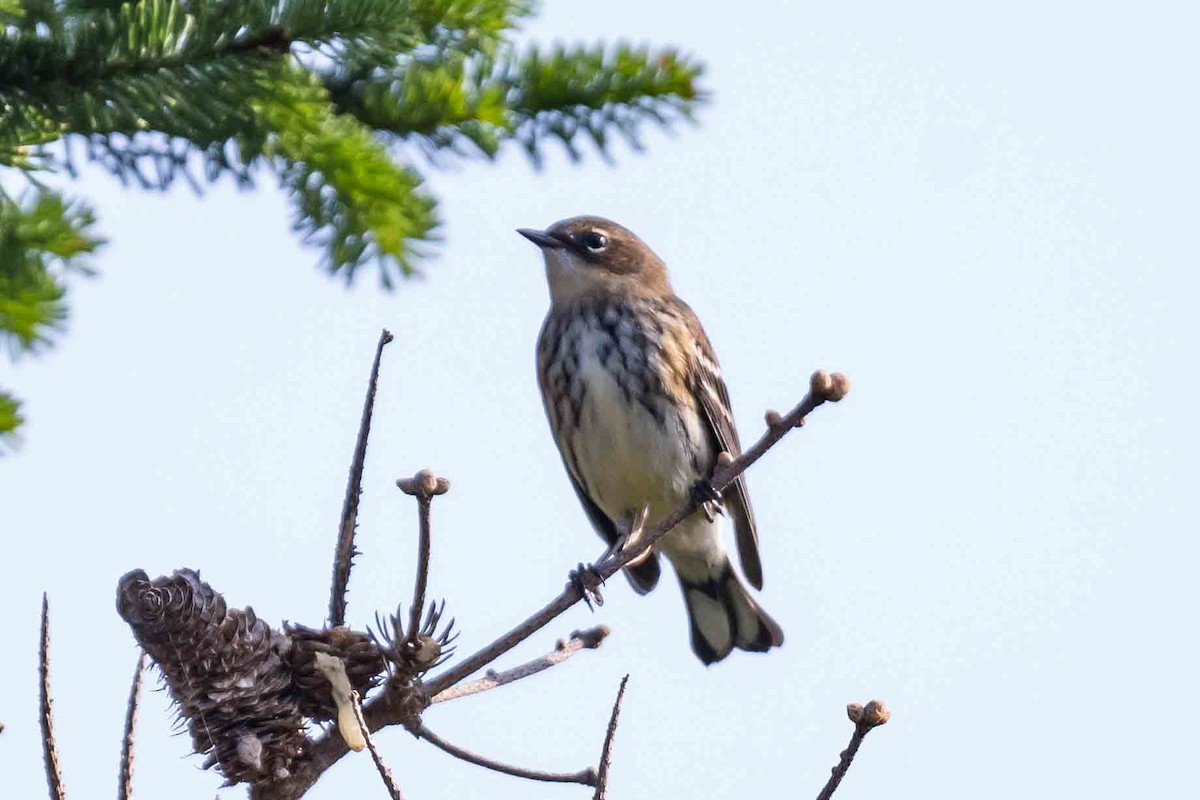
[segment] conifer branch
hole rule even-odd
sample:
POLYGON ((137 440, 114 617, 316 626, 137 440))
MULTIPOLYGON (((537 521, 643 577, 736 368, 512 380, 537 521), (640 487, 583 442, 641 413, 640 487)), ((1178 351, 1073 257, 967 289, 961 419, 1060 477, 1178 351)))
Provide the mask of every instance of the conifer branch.
POLYGON ((146 655, 143 650, 139 655, 129 695, 122 741, 118 782, 118 800, 130 800, 133 796, 134 750, 135 730, 139 707, 142 683, 145 667, 146 655))
POLYGON ((50 643, 48 597, 43 593, 41 616, 41 629, 39 655, 39 716, 46 776, 51 800, 66 800, 66 792, 63 780, 54 729, 50 677, 50 643))
POLYGON ((358 553, 354 544, 366 451, 373 411, 383 348, 394 339, 392 334, 385 328, 380 335, 370 373, 369 381, 344 499, 335 554, 329 609, 329 627, 337 627, 345 624, 346 598, 353 559, 358 553))
MULTIPOLYGON (((262 173, 272 173, 291 200, 293 227, 304 242, 320 249, 320 268, 351 283, 364 265, 373 264, 385 290, 416 273, 441 236, 435 202, 408 158, 395 158, 383 141, 402 144, 437 166, 448 157, 495 156, 504 143, 515 143, 540 167, 548 142, 558 141, 573 160, 581 157, 581 142, 590 141, 604 160, 611 160, 614 137, 639 150, 641 132, 647 124, 668 130, 679 120, 688 120, 707 96, 699 83, 702 65, 677 50, 623 44, 517 49, 511 33, 535 5, 527 0, 351 0, 247 0, 201 3, 179 0, 43 2, 18 2, 0 30, 0 162, 30 182, 36 170, 61 170, 76 178, 78 153, 129 185, 159 191, 185 180, 196 192, 225 175, 246 188, 262 173)), ((59 276, 48 269, 37 244, 8 236, 0 200, 0 263, 30 263, 37 285, 13 288, 0 274, 0 300, 15 296, 43 335, 64 318, 66 306, 59 276)), ((22 421, 11 394, 0 395, 0 438, 15 431, 22 421)), ((98 243, 74 220, 77 243, 98 243)), ((0 335, 26 336, 0 319, 0 335)))

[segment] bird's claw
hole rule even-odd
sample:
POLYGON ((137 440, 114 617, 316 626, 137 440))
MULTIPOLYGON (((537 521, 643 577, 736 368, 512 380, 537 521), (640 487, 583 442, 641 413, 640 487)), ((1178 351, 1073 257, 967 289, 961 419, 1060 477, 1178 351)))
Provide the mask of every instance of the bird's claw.
POLYGON ((705 516, 709 522, 714 522, 716 515, 725 515, 721 495, 708 479, 700 479, 692 486, 692 496, 699 509, 705 516))
POLYGON ((594 565, 580 563, 575 570, 571 571, 568 576, 570 583, 580 595, 591 611, 595 610, 593 606, 602 606, 604 601, 600 588, 604 583, 604 579, 594 565))

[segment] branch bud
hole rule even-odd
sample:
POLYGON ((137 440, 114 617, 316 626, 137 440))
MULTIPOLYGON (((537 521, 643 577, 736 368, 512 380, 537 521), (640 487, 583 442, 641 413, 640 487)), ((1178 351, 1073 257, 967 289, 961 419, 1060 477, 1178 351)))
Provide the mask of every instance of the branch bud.
POLYGON ((416 637, 412 651, 412 659, 419 668, 426 669, 432 666, 442 654, 441 644, 434 638, 427 634, 421 634, 416 637))
POLYGON ((816 370, 810 377, 810 392, 814 398, 825 399, 827 394, 832 390, 833 384, 831 376, 823 370, 816 370))
POLYGON ((450 483, 448 479, 436 476, 433 472, 427 469, 422 469, 411 478, 403 478, 396 481, 397 486, 406 494, 427 500, 431 497, 444 494, 449 491, 450 483))
POLYGON ((890 711, 886 706, 883 701, 876 700, 872 700, 863 708, 861 724, 871 728, 881 725, 886 724, 890 718, 890 711))
POLYGON ((849 379, 843 373, 834 373, 830 376, 832 381, 832 387, 830 391, 827 395, 827 399, 831 402, 837 402, 844 398, 849 392, 851 387, 849 379))
POLYGON ((850 389, 849 379, 842 373, 829 374, 822 370, 817 370, 810 378, 810 393, 814 399, 824 402, 837 402, 844 398, 850 389))
POLYGON ((849 704, 846 709, 848 718, 857 726, 869 729, 885 724, 890 718, 890 713, 883 701, 873 700, 864 706, 856 703, 849 704))
MULTIPOLYGON (((579 640, 585 649, 594 649, 598 648, 606 637, 611 633, 611 629, 607 626, 603 625, 598 625, 591 628, 573 631, 570 635, 570 639, 579 640)), ((556 649, 562 649, 561 646, 556 649)))

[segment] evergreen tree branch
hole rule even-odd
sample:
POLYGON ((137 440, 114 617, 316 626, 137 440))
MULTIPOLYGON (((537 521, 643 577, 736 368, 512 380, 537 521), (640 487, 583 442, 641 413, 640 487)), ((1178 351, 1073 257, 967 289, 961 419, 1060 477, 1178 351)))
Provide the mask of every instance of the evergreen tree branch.
POLYGON ((88 275, 85 258, 96 250, 104 241, 90 233, 96 219, 90 209, 81 203, 68 201, 56 192, 36 186, 16 200, 0 191, 0 341, 7 345, 11 354, 34 351, 50 344, 54 333, 62 329, 67 317, 65 275, 69 270, 88 275))
MULTIPOLYGON (((704 98, 700 64, 670 48, 592 45, 516 51, 509 38, 518 22, 533 12, 528 0, 0 0, 0 165, 31 176, 35 170, 62 169, 74 177, 80 154, 130 185, 162 191, 181 178, 197 189, 228 174, 239 186, 250 186, 261 172, 273 173, 292 201, 293 226, 305 241, 322 249, 321 267, 351 282, 364 264, 375 263, 384 288, 414 273, 438 236, 436 205, 413 166, 397 162, 385 144, 407 145, 436 165, 443 155, 494 157, 505 142, 516 142, 538 166, 548 141, 558 140, 572 159, 580 158, 582 141, 592 141, 603 158, 611 158, 611 138, 621 137, 637 150, 645 124, 667 127, 691 115, 704 98)), ((39 203, 24 205, 0 195, 0 336, 17 352, 43 345, 66 318, 66 300, 61 271, 42 268, 52 256, 62 263, 78 261, 27 237, 21 219, 59 220, 38 230, 90 253, 100 242, 86 231, 93 221, 89 211, 38 188, 39 203)), ((8 396, 0 411, 0 436, 20 421, 8 396)))
POLYGON ((3 454, 6 447, 14 447, 18 442, 16 431, 25 420, 20 412, 21 402, 6 391, 0 390, 0 454, 3 454))
POLYGON ((536 164, 541 164, 541 147, 548 138, 559 140, 574 160, 582 156, 575 139, 585 135, 606 158, 609 152, 609 132, 617 131, 636 149, 641 149, 639 134, 643 122, 652 121, 666 127, 676 119, 688 119, 707 95, 696 85, 703 70, 698 63, 672 49, 654 50, 622 44, 609 48, 600 45, 559 48, 546 52, 533 48, 523 55, 512 52, 462 61, 413 62, 354 81, 337 74, 326 77, 332 100, 342 113, 353 115, 370 127, 416 143, 431 157, 446 149, 462 155, 477 153, 492 158, 506 139, 519 143, 536 164))

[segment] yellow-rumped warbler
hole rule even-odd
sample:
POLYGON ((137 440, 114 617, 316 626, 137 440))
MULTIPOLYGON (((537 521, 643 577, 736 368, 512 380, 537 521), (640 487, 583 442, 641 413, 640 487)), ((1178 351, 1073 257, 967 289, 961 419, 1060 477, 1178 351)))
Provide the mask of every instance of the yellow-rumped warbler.
MULTIPOLYGON (((703 328, 689 306, 673 293, 664 263, 637 236, 619 224, 587 215, 557 222, 545 231, 518 230, 543 251, 552 304, 539 336, 537 358, 539 383, 551 429, 574 489, 595 529, 612 546, 648 505, 647 526, 661 520, 707 482, 721 450, 739 455, 740 446, 720 368, 703 328)), ((732 568, 721 539, 718 521, 706 513, 696 512, 658 542, 654 552, 626 567, 626 576, 639 594, 654 589, 660 574, 657 551, 671 560, 681 583, 691 623, 693 652, 707 665, 725 658, 733 648, 762 652, 783 642, 783 631, 755 602, 732 568)), ((741 564, 748 581, 761 590, 762 576, 754 519, 744 479, 740 476, 725 492, 724 501, 734 521, 741 564)))

